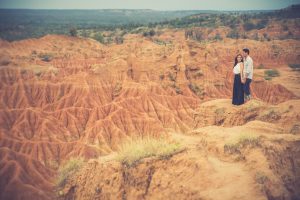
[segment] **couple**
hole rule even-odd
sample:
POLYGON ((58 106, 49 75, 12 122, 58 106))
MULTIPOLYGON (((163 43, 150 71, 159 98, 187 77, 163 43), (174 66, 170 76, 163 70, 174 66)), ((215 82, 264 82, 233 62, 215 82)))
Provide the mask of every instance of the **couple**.
POLYGON ((239 105, 244 104, 244 102, 249 100, 251 99, 250 88, 250 84, 252 80, 253 74, 253 61, 249 54, 250 53, 249 49, 245 48, 242 53, 244 55, 238 54, 235 59, 235 63, 233 68, 234 78, 233 92, 232 103, 234 105, 239 105))

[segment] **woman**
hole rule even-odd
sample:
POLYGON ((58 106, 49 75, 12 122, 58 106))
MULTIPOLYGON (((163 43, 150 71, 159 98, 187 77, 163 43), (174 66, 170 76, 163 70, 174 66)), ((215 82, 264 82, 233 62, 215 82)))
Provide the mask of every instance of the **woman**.
POLYGON ((232 100, 232 104, 236 105, 240 105, 244 103, 244 90, 243 83, 245 82, 244 75, 243 70, 244 72, 243 58, 241 54, 238 54, 235 59, 235 63, 233 69, 234 76, 233 95, 232 100))

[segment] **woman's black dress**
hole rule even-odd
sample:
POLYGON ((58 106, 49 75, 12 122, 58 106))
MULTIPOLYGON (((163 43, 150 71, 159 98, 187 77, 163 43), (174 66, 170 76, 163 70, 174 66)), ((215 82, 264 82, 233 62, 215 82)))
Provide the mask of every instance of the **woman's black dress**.
POLYGON ((240 74, 235 74, 234 79, 233 91, 232 104, 236 105, 240 105, 244 103, 244 89, 243 89, 244 87, 242 81, 241 83, 241 78, 240 74))

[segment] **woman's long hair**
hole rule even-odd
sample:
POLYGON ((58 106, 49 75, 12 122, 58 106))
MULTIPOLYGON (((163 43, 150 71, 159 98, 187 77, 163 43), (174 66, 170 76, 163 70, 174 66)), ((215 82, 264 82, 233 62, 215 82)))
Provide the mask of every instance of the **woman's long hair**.
POLYGON ((243 62, 243 56, 241 54, 237 54, 236 58, 235 56, 234 66, 232 67, 235 67, 238 62, 238 58, 237 60, 238 56, 241 56, 242 58, 241 62, 243 62))

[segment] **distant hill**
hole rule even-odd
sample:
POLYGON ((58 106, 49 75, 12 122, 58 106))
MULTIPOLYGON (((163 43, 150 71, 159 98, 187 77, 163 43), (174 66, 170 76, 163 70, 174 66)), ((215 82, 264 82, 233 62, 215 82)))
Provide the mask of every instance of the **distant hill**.
MULTIPOLYGON (((34 37, 39 37, 48 34, 67 34, 71 27, 75 27, 81 29, 89 29, 93 28, 112 29, 116 26, 119 26, 127 24, 138 26, 152 22, 157 22, 179 18, 200 12, 196 10, 180 11, 161 11, 142 9, 144 10, 114 9, 92 10, 43 10, 21 9, 0 9, 0 37, 7 40, 17 40, 34 37)), ((208 12, 212 13, 215 11, 202 11, 208 14, 208 12)))
MULTIPOLYGON (((109 30, 123 29, 129 32, 133 29, 142 26, 147 26, 151 28, 159 26, 172 28, 207 27, 212 27, 225 26, 232 27, 241 21, 241 25, 249 19, 255 19, 264 20, 268 18, 276 18, 280 19, 287 18, 300 18, 300 5, 294 5, 280 10, 238 11, 221 11, 199 10, 160 11, 147 9, 113 9, 91 10, 43 10, 21 9, 0 9, 0 38, 9 41, 19 40, 29 38, 35 38, 50 34, 69 34, 70 28, 75 28, 82 31, 88 30, 93 33, 109 30)), ((259 24, 259 28, 267 23, 263 22, 259 24)))

